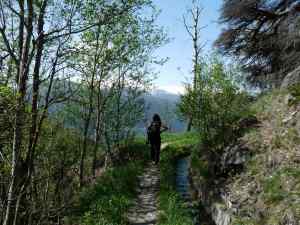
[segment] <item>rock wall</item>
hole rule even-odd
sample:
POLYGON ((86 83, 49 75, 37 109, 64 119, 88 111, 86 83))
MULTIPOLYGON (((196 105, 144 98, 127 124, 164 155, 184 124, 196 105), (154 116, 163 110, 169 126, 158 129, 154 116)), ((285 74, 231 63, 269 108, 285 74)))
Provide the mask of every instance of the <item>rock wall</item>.
MULTIPOLYGON (((244 142, 240 141, 233 145, 226 147, 223 152, 220 156, 218 160, 214 160, 214 165, 209 167, 214 169, 214 175, 207 178, 203 178, 198 170, 190 167, 190 180, 192 188, 194 197, 198 199, 201 203, 213 221, 217 225, 230 225, 232 221, 233 216, 238 212, 238 208, 240 205, 239 199, 234 200, 228 189, 227 185, 230 180, 230 176, 241 172, 246 161, 250 158, 251 154, 244 142)), ((213 157, 209 157, 211 163, 213 157)))
POLYGON ((209 219, 213 221, 213 224, 218 225, 229 225, 231 222, 232 212, 233 214, 232 204, 225 194, 221 194, 221 190, 216 188, 219 184, 208 184, 201 180, 200 175, 195 171, 191 167, 190 174, 190 180, 194 198, 198 199, 198 200, 203 207, 206 212, 205 213, 209 215, 209 219))
POLYGON ((266 97, 270 103, 265 105, 265 99, 262 103, 264 111, 259 116, 261 123, 255 128, 239 137, 235 144, 230 145, 217 154, 212 151, 200 151, 196 163, 190 169, 190 180, 193 192, 193 196, 201 203, 215 225, 255 225, 259 224, 270 225, 300 225, 300 197, 299 193, 300 187, 300 137, 300 102, 294 103, 290 107, 290 101, 287 94, 278 94, 271 97, 266 97))
POLYGON ((298 67, 294 70, 286 75, 281 84, 281 89, 284 89, 290 86, 295 85, 300 83, 300 66, 298 67))

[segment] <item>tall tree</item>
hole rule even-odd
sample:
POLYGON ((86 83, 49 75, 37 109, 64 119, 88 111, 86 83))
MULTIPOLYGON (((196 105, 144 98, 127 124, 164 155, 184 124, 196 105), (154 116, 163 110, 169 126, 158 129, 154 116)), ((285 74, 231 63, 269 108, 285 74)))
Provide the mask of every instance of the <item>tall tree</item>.
MULTIPOLYGON (((193 44, 193 76, 192 87, 195 91, 197 88, 198 80, 201 79, 200 76, 201 67, 200 66, 200 54, 203 47, 203 44, 201 43, 200 34, 203 27, 201 26, 200 19, 203 9, 197 0, 193 0, 193 4, 192 8, 188 10, 187 15, 188 16, 183 16, 184 25, 187 32, 192 40, 193 44), (187 21, 191 19, 191 22, 187 21)), ((193 121, 193 120, 192 116, 189 116, 188 120, 187 131, 190 131, 192 127, 193 121)))
POLYGON ((272 1, 256 0, 241 1, 237 0, 224 0, 221 10, 220 23, 226 25, 216 42, 216 46, 219 47, 220 51, 225 54, 236 56, 240 59, 245 69, 249 74, 248 79, 254 83, 262 84, 266 83, 278 85, 284 76, 285 72, 290 71, 300 64, 298 59, 300 54, 298 45, 300 38, 298 34, 297 22, 299 17, 300 2, 296 0, 289 1, 285 0, 272 1), (273 74, 273 78, 266 77, 267 74, 273 74))
MULTIPOLYGON (((44 0, 39 1, 27 0, 14 1, 6 0, 0 1, 0 32, 2 53, 1 54, 1 61, 10 58, 13 63, 13 69, 9 70, 15 72, 11 86, 15 87, 17 99, 16 104, 16 109, 14 113, 14 127, 11 156, 11 177, 7 196, 5 217, 3 223, 4 225, 19 224, 20 207, 26 210, 27 206, 21 207, 31 181, 36 155, 36 147, 38 142, 43 121, 46 117, 49 104, 53 96, 51 92, 53 85, 53 76, 59 74, 58 62, 57 58, 66 57, 72 50, 73 37, 100 24, 108 24, 118 16, 139 9, 144 2, 139 0, 126 2, 117 0, 108 2, 98 1, 88 2, 72 1, 62 1, 56 0, 52 1, 44 0), (48 80, 48 90, 44 100, 45 105, 38 104, 42 102, 40 91, 41 84, 44 80, 48 80), (88 19, 92 15, 96 15, 96 19, 92 20, 88 19), (29 124, 25 124, 28 120, 30 116, 29 124), (21 174, 23 170, 27 174, 21 174), (46 54, 51 52, 50 57, 46 54), (48 69, 49 73, 44 73, 48 69)), ((61 74, 70 72, 71 68, 65 70, 66 64, 60 68, 61 74)), ((11 69, 11 64, 6 67, 11 69)))

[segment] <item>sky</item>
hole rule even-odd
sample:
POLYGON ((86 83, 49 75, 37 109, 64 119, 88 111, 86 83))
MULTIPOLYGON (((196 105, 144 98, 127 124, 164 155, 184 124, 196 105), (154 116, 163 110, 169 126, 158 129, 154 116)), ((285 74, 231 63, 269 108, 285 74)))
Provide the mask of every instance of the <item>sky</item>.
MULTIPOLYGON (((161 26, 163 26, 167 32, 171 41, 166 45, 157 50, 155 54, 163 58, 167 57, 170 59, 164 65, 156 68, 159 72, 158 76, 154 83, 156 88, 164 90, 169 92, 178 94, 184 92, 183 83, 191 79, 192 63, 192 42, 188 34, 185 29, 182 17, 191 6, 192 0, 153 0, 154 4, 161 10, 157 23, 161 26)), ((212 48, 212 44, 217 37, 221 30, 221 28, 217 21, 219 17, 219 10, 223 0, 201 0, 200 3, 204 9, 200 20, 201 25, 207 27, 201 31, 201 42, 206 43, 206 47, 202 50, 204 54, 209 53, 212 48)))

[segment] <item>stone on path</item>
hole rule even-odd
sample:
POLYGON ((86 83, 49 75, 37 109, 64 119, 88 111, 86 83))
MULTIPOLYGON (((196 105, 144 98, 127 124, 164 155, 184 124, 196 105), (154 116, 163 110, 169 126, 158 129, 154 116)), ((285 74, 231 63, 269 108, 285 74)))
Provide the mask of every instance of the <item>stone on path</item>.
POLYGON ((155 165, 151 162, 146 167, 144 174, 138 177, 139 179, 139 184, 137 188, 137 193, 138 195, 133 207, 128 210, 127 217, 128 222, 133 225, 153 225, 157 223, 158 217, 158 200, 160 175, 159 171, 159 167, 155 165))

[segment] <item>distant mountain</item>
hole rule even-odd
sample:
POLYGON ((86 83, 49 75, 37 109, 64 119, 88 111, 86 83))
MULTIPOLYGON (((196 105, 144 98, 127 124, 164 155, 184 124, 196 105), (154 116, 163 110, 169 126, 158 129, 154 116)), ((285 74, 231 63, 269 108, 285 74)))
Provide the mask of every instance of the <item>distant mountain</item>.
MULTIPOLYGON (((177 117, 176 112, 177 105, 180 99, 180 96, 160 89, 156 89, 143 95, 142 98, 144 99, 145 107, 145 115, 143 120, 137 124, 136 129, 138 133, 145 134, 145 129, 150 122, 151 122, 152 116, 156 113, 160 115, 163 122, 165 124, 169 127, 171 132, 180 132, 185 131, 186 123, 182 121, 177 117)), ((78 84, 73 82, 69 85, 62 82, 56 84, 54 88, 53 92, 57 93, 54 95, 64 95, 63 93, 68 89, 66 88, 78 89, 78 84)), ((58 112, 64 111, 66 103, 62 102, 51 106, 49 109, 49 114, 54 115, 58 112)), ((76 122, 76 124, 73 124, 69 121, 73 121, 70 114, 70 118, 66 118, 66 126, 74 127, 79 129, 83 126, 80 122, 76 122)), ((40 92, 43 97, 46 93, 47 89, 47 85, 42 86, 40 92)), ((31 92, 30 90, 28 98, 30 98, 31 92)), ((40 103, 43 104, 43 102, 40 103)))
POLYGON ((145 132, 145 129, 150 122, 154 113, 156 113, 160 115, 163 122, 165 124, 169 127, 171 132, 180 132, 185 131, 186 123, 180 120, 176 114, 177 105, 180 99, 180 96, 163 90, 155 90, 144 95, 145 105, 145 119, 143 122, 139 123, 137 127, 139 132, 145 132))
POLYGON ((153 90, 150 94, 152 96, 156 98, 164 99, 170 101, 174 102, 178 102, 180 97, 181 96, 165 91, 166 90, 155 89, 157 90, 153 90))

